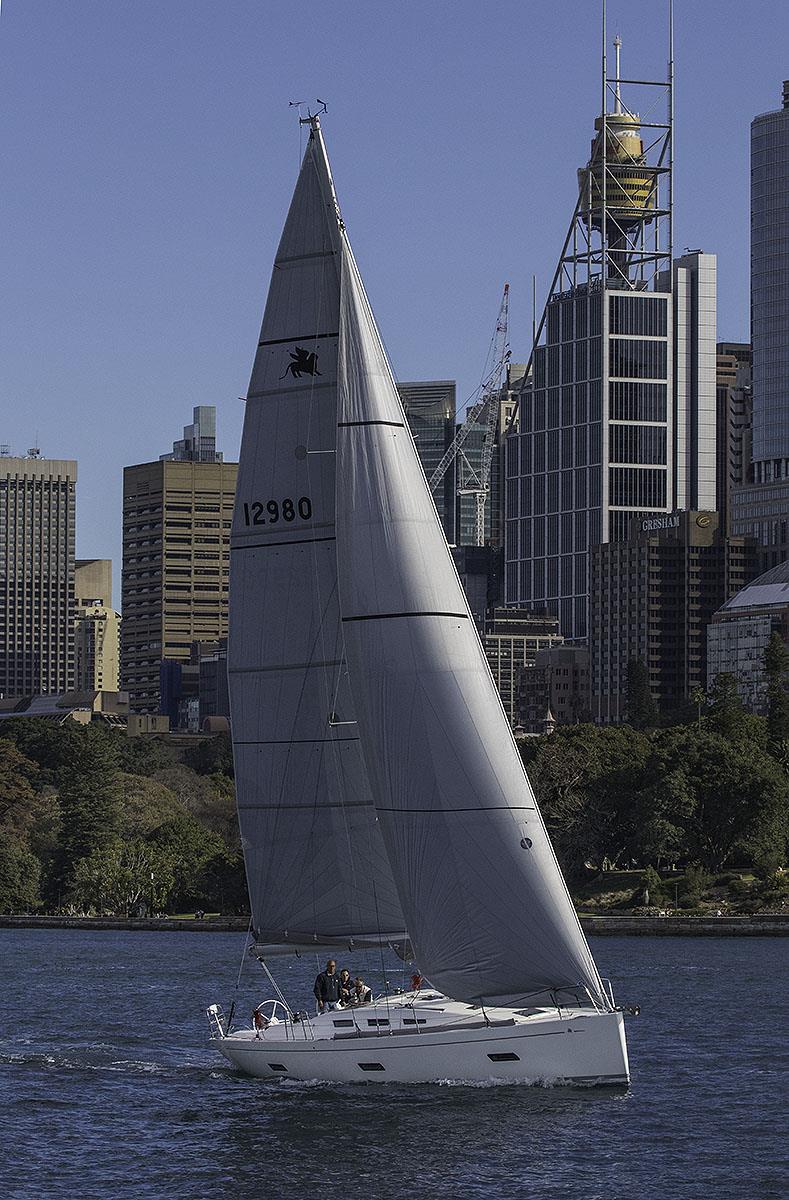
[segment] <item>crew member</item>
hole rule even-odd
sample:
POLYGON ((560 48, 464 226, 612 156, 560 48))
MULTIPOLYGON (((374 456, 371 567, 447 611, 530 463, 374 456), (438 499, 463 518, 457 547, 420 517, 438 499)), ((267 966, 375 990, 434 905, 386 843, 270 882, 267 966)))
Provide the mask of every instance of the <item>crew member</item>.
POLYGON ((319 1012, 322 1013, 327 1010, 339 1008, 340 992, 340 979, 336 972, 336 960, 328 960, 325 971, 319 973, 315 980, 314 991, 319 1012))

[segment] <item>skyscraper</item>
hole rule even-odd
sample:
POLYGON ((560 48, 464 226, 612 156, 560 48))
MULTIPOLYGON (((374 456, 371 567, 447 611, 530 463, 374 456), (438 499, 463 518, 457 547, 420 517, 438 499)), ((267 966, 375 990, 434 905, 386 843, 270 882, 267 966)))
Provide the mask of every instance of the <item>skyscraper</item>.
POLYGON ((65 692, 74 686, 74 605, 76 461, 39 459, 37 449, 24 458, 0 457, 0 697, 65 692))
POLYGON ((752 354, 750 344, 725 342, 717 345, 717 433, 716 508, 725 522, 725 530, 729 532, 731 520, 731 498, 733 490, 749 480, 751 472, 751 440, 752 406, 751 368, 752 354))
POLYGON ((626 105, 621 97, 618 46, 616 76, 603 82, 613 108, 597 118, 589 163, 579 171, 578 199, 538 334, 544 338, 533 351, 530 387, 522 392, 518 430, 506 439, 505 603, 546 608, 557 616, 566 639, 581 640, 588 635, 589 553, 596 545, 623 540, 633 518, 667 513, 676 508, 715 508, 715 372, 716 256, 695 250, 671 261, 671 195, 672 79, 640 85, 651 90, 650 144, 646 147, 634 98, 626 105), (666 118, 655 111, 655 97, 668 96, 666 118))
MULTIPOLYGON (((124 469, 121 667, 121 687, 129 692, 132 713, 159 713, 162 698, 161 681, 163 673, 171 696, 183 669, 191 663, 192 642, 215 642, 227 635, 229 538, 236 487, 237 463, 225 463, 212 446, 209 460, 189 456, 206 426, 201 418, 200 431, 191 452, 176 441, 172 456, 124 469)), ((196 670, 193 689, 197 692, 196 670)))
POLYGON ((172 452, 160 456, 160 460, 207 462, 220 462, 224 459, 222 453, 216 450, 216 406, 196 406, 193 410, 193 423, 183 428, 183 438, 174 442, 172 452))
MULTIPOLYGON (((428 481, 455 437, 456 385, 454 381, 401 382, 397 386, 423 469, 428 481)), ((443 481, 432 495, 449 544, 456 544, 456 484, 454 464, 450 464, 443 481)))
POLYGON ((757 116, 751 124, 751 334, 753 358, 752 468, 753 482, 734 490, 731 498, 732 532, 754 535, 760 544, 760 565, 765 570, 789 558, 789 335, 789 129, 789 80, 783 84, 783 108, 757 116))
POLYGON ((117 691, 119 687, 120 647, 120 615, 112 608, 112 564, 110 559, 76 560, 75 577, 75 690, 80 691, 117 691))

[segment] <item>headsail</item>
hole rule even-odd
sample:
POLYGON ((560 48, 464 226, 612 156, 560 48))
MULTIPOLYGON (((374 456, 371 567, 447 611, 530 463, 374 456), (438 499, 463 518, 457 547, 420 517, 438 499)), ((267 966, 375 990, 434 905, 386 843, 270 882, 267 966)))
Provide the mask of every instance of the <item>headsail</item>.
POLYGON ((602 998, 602 985, 557 864, 491 676, 428 489, 350 247, 343 236, 340 328, 337 478, 337 542, 340 600, 351 686, 375 801, 419 966, 435 986, 456 999, 498 1001, 561 989, 582 989, 602 998))
POLYGON ((307 945, 339 939, 384 940, 403 936, 403 917, 371 800, 347 678, 338 608, 334 518, 340 223, 325 150, 316 121, 310 137, 275 262, 247 400, 231 546, 229 672, 238 811, 256 936, 266 942, 307 945))

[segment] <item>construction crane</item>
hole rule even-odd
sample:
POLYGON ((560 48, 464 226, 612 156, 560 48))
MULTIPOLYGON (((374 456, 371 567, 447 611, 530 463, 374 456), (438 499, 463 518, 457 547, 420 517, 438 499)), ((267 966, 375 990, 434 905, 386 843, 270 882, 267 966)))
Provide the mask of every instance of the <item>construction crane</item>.
POLYGON ((508 339, 509 284, 505 283, 497 321, 486 364, 492 360, 493 366, 482 381, 478 390, 479 398, 469 409, 453 440, 428 481, 433 493, 444 478, 451 463, 456 462, 456 495, 474 495, 476 504, 475 523, 475 545, 484 546, 486 504, 490 489, 490 474, 495 447, 501 394, 506 382, 506 371, 510 356, 508 339), (463 448, 471 433, 483 426, 482 444, 478 462, 474 465, 463 448))

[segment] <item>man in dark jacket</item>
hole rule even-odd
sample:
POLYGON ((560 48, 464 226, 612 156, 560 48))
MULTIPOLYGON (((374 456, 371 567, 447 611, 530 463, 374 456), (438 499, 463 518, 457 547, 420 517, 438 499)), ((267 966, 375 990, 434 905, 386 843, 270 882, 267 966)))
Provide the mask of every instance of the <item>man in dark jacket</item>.
POLYGON ((328 960, 325 971, 319 973, 315 981, 314 992, 318 1006, 318 1010, 321 1014, 328 1009, 335 1009, 339 1008, 340 988, 339 976, 336 971, 336 960, 328 960))

